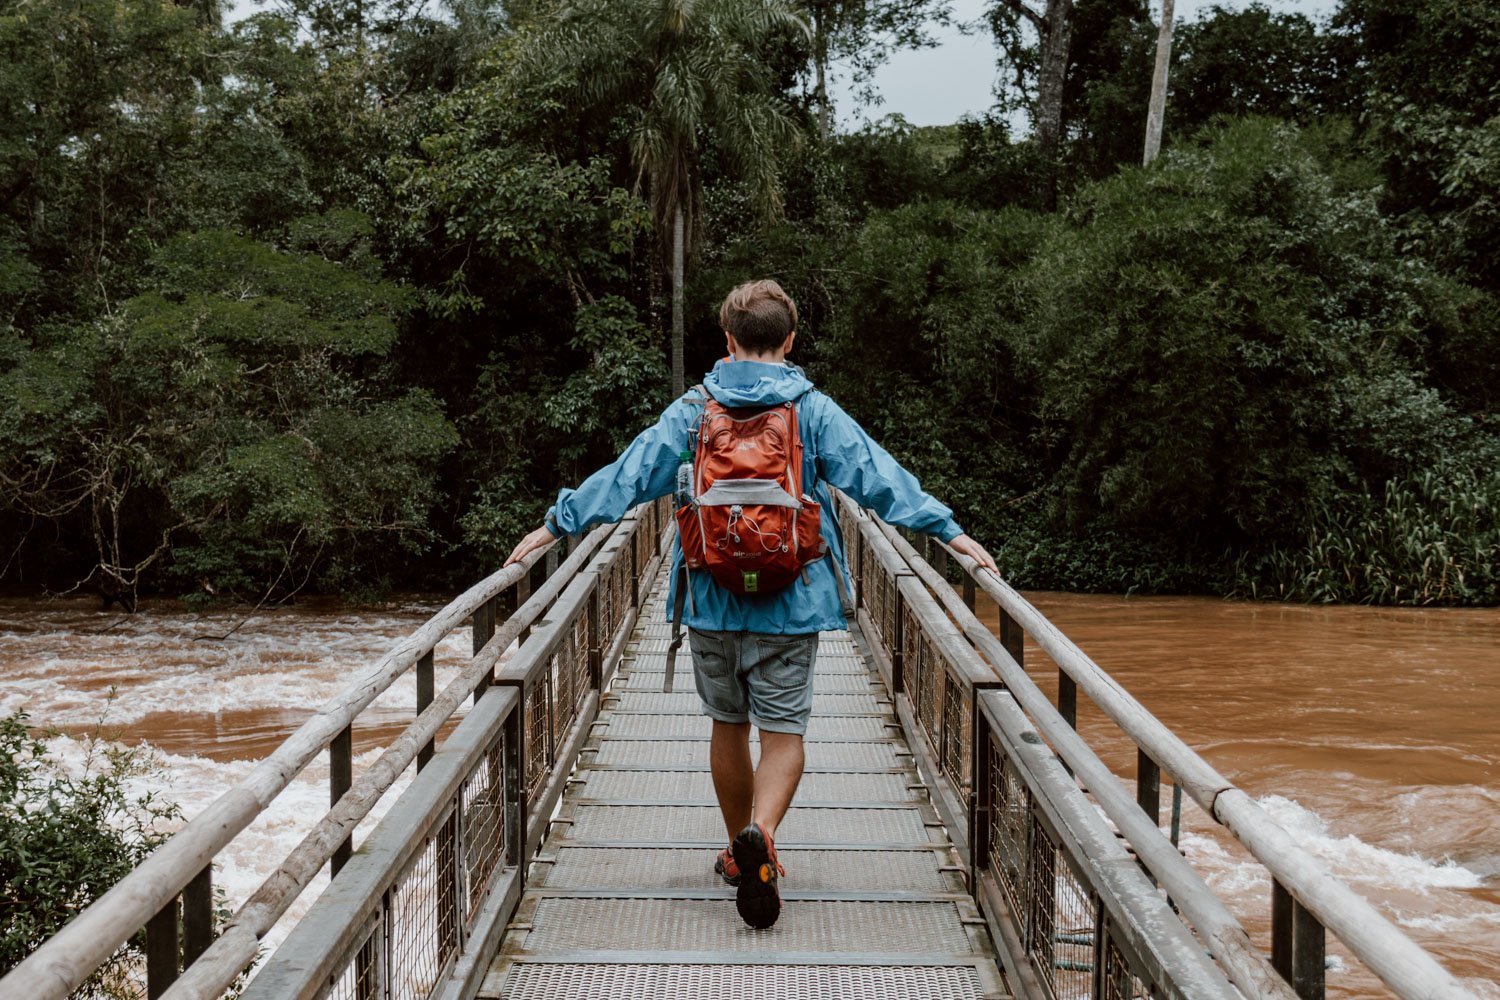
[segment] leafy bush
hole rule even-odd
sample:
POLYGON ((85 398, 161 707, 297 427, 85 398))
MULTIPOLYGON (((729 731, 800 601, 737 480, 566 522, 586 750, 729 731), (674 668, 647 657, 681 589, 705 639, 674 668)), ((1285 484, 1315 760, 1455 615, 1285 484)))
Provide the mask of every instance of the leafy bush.
MULTIPOLYGON (((24 711, 0 719, 0 975, 6 973, 143 860, 166 839, 160 824, 180 818, 176 807, 151 793, 132 792, 133 783, 145 777, 161 785, 160 766, 148 750, 111 745, 96 732, 84 740, 85 757, 77 771, 52 755, 44 738, 31 734, 24 711)), ((144 932, 131 939, 74 994, 78 997, 129 998, 144 996, 140 971, 144 958, 144 932)))
POLYGON ((1452 282, 1401 256, 1369 193, 1341 190, 1316 157, 1324 145, 1290 126, 1260 119, 1225 128, 1196 149, 1176 149, 1151 170, 1131 169, 1082 193, 1069 212, 1070 225, 1034 257, 1025 281, 1036 305, 1026 328, 1040 382, 1039 434, 1057 443, 1058 517, 1076 527, 1097 520, 1139 537, 1175 537, 1189 561, 1280 544, 1301 535, 1309 511, 1434 462, 1475 432, 1469 421, 1427 383, 1423 352, 1453 314, 1429 306, 1450 294, 1452 282))

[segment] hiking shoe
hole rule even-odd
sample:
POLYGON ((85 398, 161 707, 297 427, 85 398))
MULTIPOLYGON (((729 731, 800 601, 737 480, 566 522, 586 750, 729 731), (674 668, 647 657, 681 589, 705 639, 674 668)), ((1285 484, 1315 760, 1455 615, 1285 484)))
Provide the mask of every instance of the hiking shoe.
POLYGON ((727 848, 720 851, 716 858, 714 869, 717 874, 722 877, 725 882, 732 886, 738 886, 741 879, 740 871, 735 861, 731 849, 727 848))
POLYGON ((739 914, 750 926, 762 929, 771 927, 779 917, 781 905, 777 878, 785 873, 778 861, 773 841, 758 824, 752 822, 739 833, 731 846, 733 860, 741 876, 737 886, 736 903, 739 914))

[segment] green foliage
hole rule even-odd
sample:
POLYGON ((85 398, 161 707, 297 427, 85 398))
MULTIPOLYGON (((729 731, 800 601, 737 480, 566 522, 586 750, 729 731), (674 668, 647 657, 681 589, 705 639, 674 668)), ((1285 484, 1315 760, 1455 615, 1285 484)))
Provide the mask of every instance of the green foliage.
MULTIPOLYGON (((1253 560, 1295 552, 1326 515, 1449 460, 1455 469, 1478 469, 1487 432, 1433 380, 1429 363, 1435 346, 1489 336, 1489 314, 1472 292, 1403 255, 1370 190, 1349 186, 1368 177, 1336 131, 1302 130, 1262 118, 1208 133, 1199 145, 1174 149, 1149 171, 1134 167, 1081 191, 1061 217, 1040 216, 1018 208, 986 213, 940 201, 874 213, 830 251, 843 264, 828 297, 836 306, 814 334, 814 374, 981 537, 993 539, 1003 567, 1024 585, 1108 589, 1222 589, 1239 585, 1253 560)), ((1396 591, 1366 583, 1347 589, 1342 600, 1391 600, 1396 591)), ((1407 576, 1401 595, 1427 593, 1407 576)), ((807 287, 829 281, 809 268, 807 287)))
POLYGON ((1350 67, 1349 100, 1359 104, 1369 143, 1380 153, 1387 175, 1386 208, 1403 219, 1420 249, 1445 266, 1464 268, 1490 293, 1500 291, 1500 271, 1496 264, 1500 243, 1500 214, 1496 208, 1500 182, 1500 125, 1500 90, 1495 71, 1500 62, 1500 10, 1493 5, 1436 0, 1397 3, 1390 0, 1345 0, 1333 21, 1336 50, 1350 67))
POLYGON ((1340 494, 1335 502, 1319 501, 1312 510, 1305 537, 1290 545, 1279 546, 1257 558, 1241 557, 1236 568, 1239 592, 1258 597, 1317 602, 1365 602, 1385 604, 1500 604, 1500 479, 1493 450, 1487 455, 1444 461, 1440 466, 1390 479, 1377 494, 1367 490, 1340 494))
POLYGON ((1238 10, 1214 4, 1174 32, 1165 133, 1186 137, 1218 116, 1237 117, 1255 115, 1310 122, 1336 101, 1333 57, 1327 40, 1311 20, 1300 14, 1275 12, 1258 1, 1238 10))
MULTIPOLYGON (((163 785, 160 765, 147 750, 111 744, 96 731, 83 741, 84 761, 75 769, 53 755, 43 737, 32 734, 24 711, 0 719, 0 976, 11 969, 91 902, 98 898, 167 838, 162 826, 180 819, 180 812, 153 792, 133 791, 142 777, 163 785)), ((144 933, 134 936, 73 995, 82 997, 133 998, 143 994, 139 981, 144 955, 144 933)))
MULTIPOLYGON (((397 389, 375 361, 390 351, 406 296, 402 289, 315 254, 293 254, 223 232, 200 232, 166 244, 153 262, 158 290, 133 299, 110 321, 57 327, 0 378, 7 387, 0 416, 9 444, 1 457, 11 498, 37 512, 86 512, 100 572, 129 591, 157 560, 173 549, 175 576, 208 593, 290 593, 309 582, 329 546, 350 553, 418 552, 427 538, 426 513, 435 499, 434 464, 456 441, 438 403, 427 392, 397 389)), ((305 221, 304 232, 327 234, 349 219, 305 221)))
POLYGON ((1011 123, 1036 97, 1038 38, 1017 0, 990 3, 990 27, 1004 45, 1004 83, 990 113, 941 128, 914 128, 897 116, 821 142, 815 70, 832 59, 861 77, 897 48, 926 45, 946 2, 782 4, 451 0, 431 9, 398 0, 290 0, 224 27, 212 5, 139 0, 0 1, 0 532, 7 573, 58 588, 86 581, 110 598, 158 588, 270 600, 310 587, 365 593, 395 585, 447 586, 493 564, 538 518, 557 490, 606 461, 665 403, 664 274, 676 205, 686 212, 688 367, 699 372, 719 355, 718 300, 746 276, 774 275, 800 302, 799 360, 989 544, 1018 583, 1054 587, 1232 590, 1321 600, 1494 601, 1486 526, 1500 390, 1500 59, 1500 24, 1492 5, 1436 0, 1344 0, 1327 26, 1261 6, 1217 7, 1178 27, 1163 159, 1137 169, 1156 28, 1144 0, 1075 0, 1057 161, 1011 123))
POLYGON ((1294 129, 1267 121, 1252 121, 1221 132, 1205 148, 1179 149, 1154 170, 1131 170, 1093 188, 1074 204, 1071 229, 1039 256, 1028 279, 1036 293, 1049 292, 1029 321, 1040 377, 1040 433, 1058 445, 1059 515, 1072 525, 1098 519, 1143 537, 1173 536, 1197 558, 1283 540, 1304 523, 1308 504, 1333 503, 1333 496, 1427 466, 1474 432, 1467 419, 1424 383, 1421 349, 1453 317, 1429 306, 1452 295, 1449 281, 1401 257, 1369 194, 1339 191, 1294 129))

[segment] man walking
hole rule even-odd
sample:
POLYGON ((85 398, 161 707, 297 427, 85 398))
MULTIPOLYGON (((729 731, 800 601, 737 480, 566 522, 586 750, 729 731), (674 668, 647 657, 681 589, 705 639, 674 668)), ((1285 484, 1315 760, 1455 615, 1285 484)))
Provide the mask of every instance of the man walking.
POLYGON ((847 626, 840 595, 848 576, 828 485, 837 487, 890 523, 937 536, 992 571, 996 565, 982 546, 961 532, 949 508, 922 491, 917 481, 786 358, 796 337, 796 305, 774 280, 745 283, 731 291, 719 312, 729 356, 631 443, 616 461, 588 477, 576 490, 563 489, 542 526, 518 543, 507 565, 567 534, 619 520, 632 506, 679 491, 680 544, 674 547, 670 608, 687 626, 696 688, 711 723, 710 768, 729 843, 714 862, 716 872, 737 889, 737 911, 752 927, 770 927, 780 915, 779 877, 784 874, 773 842, 804 771, 803 739, 814 699, 812 675, 819 633, 847 626), (750 726, 760 730, 760 766, 751 766, 750 726), (748 478, 745 471, 781 464, 770 478, 748 478), (678 486, 691 477, 690 491, 678 486))

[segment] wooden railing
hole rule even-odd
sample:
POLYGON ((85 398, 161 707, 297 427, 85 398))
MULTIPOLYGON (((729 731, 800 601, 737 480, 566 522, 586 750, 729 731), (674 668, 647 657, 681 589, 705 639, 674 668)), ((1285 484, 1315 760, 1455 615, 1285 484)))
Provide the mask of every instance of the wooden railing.
POLYGON ((1324 996, 1324 934, 1331 931, 1402 999, 1472 997, 1449 972, 1307 853, 1246 794, 1226 780, 1155 718, 1002 579, 930 540, 925 560, 902 534, 840 496, 841 529, 856 588, 859 625, 887 685, 931 793, 968 870, 972 890, 1001 949, 1018 994, 1041 997, 1234 996, 1319 1000, 1324 996), (1232 833, 1272 875, 1270 956, 1257 946, 1159 826, 1163 775, 1232 833), (1137 786, 1132 794, 1073 729, 1080 689, 1118 725, 1137 750, 1137 786), (1058 704, 1052 703, 1021 667, 1028 636, 1059 670, 1058 704), (973 613, 980 590, 998 606, 998 636, 973 613))
POLYGON ((660 566, 669 520, 665 501, 639 507, 618 525, 596 528, 559 561, 556 547, 494 574, 453 601, 318 711, 237 786, 227 792, 0 981, 0 996, 62 1000, 144 926, 147 934, 148 996, 218 998, 255 959, 260 941, 322 867, 330 863, 337 877, 247 989, 246 997, 339 995, 353 997, 472 995, 487 955, 519 898, 528 865, 598 708, 598 700, 633 625, 643 588, 660 566), (330 752, 331 808, 215 937, 210 909, 212 860, 325 748, 330 752), (351 727, 361 712, 409 669, 417 675, 416 719, 353 781, 351 727), (473 625, 472 659, 442 693, 433 692, 433 649, 467 620, 473 625), (357 853, 351 854, 353 830, 414 759, 420 773, 357 853), (433 746, 436 733, 471 695, 475 703, 440 749, 433 746))

